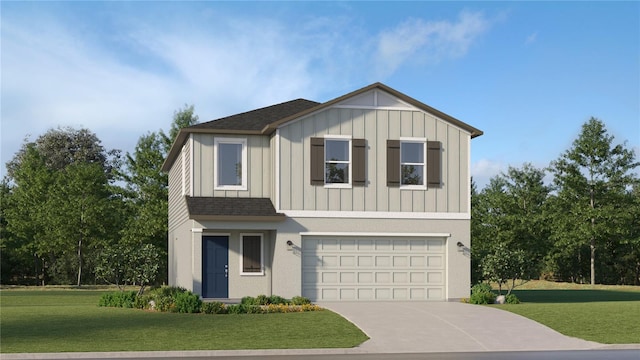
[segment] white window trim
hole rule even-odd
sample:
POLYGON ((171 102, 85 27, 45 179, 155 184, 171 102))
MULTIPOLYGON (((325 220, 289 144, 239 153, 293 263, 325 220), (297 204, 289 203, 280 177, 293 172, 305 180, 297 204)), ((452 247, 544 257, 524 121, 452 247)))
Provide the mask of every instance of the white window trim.
POLYGON ((263 276, 265 272, 264 257, 264 235, 261 233, 240 233, 240 258, 239 262, 240 268, 239 266, 240 275, 245 276, 263 276), (260 240, 260 262, 261 272, 244 272, 243 269, 244 254, 243 249, 243 236, 259 236, 260 240))
POLYGON ((407 137, 400 137, 400 168, 397 170, 400 171, 400 190, 427 190, 427 173, 426 175, 427 167, 427 138, 407 137), (423 144, 423 156, 424 162, 419 164, 420 163, 402 163, 402 143, 419 143, 423 144), (422 174, 423 184, 421 185, 402 185, 402 164, 415 165, 423 165, 423 170, 422 174))
POLYGON ((325 183, 324 188, 352 188, 352 170, 353 166, 352 161, 352 135, 325 135, 324 138, 325 143, 324 146, 324 157, 323 168, 325 183), (342 161, 336 163, 348 163, 348 183, 341 184, 339 183, 332 183, 328 184, 326 181, 326 162, 327 164, 326 155, 326 148, 327 150, 326 141, 329 140, 337 140, 348 141, 348 147, 349 157, 348 162, 342 161))
POLYGON ((214 142, 214 190, 247 190, 247 171, 248 167, 247 160, 248 159, 247 152, 247 138, 242 138, 215 137, 214 142), (218 160, 219 144, 241 144, 242 148, 241 152, 242 162, 241 170, 242 174, 241 179, 241 185, 218 185, 218 167, 219 164, 218 160))

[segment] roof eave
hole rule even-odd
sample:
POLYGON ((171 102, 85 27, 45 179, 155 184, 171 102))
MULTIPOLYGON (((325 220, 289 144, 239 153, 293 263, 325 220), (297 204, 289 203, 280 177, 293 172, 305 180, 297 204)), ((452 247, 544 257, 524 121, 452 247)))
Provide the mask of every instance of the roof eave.
POLYGON ((200 221, 227 221, 250 222, 281 222, 286 220, 286 216, 283 214, 279 214, 277 215, 268 216, 248 215, 191 215, 189 218, 193 220, 200 221))

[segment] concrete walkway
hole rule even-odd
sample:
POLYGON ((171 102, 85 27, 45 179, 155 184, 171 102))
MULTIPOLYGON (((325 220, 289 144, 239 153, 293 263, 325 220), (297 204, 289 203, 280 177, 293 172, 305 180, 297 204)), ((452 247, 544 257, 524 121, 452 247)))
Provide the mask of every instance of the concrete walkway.
POLYGON ((515 314, 490 307, 452 302, 323 302, 318 305, 338 313, 352 322, 371 338, 357 348, 371 353, 450 352, 558 350, 581 350, 603 348, 602 344, 583 340, 566 336, 536 322, 515 314))

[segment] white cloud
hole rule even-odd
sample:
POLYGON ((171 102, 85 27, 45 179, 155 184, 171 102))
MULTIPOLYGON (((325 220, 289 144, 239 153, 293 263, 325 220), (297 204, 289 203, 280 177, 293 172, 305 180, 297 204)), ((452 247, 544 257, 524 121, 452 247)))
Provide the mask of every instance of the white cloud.
POLYGON ((476 185, 478 190, 479 191, 485 187, 489 182, 490 179, 503 172, 507 170, 508 167, 509 166, 501 162, 497 162, 487 159, 480 159, 480 160, 471 164, 471 174, 476 185))
MULTIPOLYGON (((18 149, 25 136, 37 137, 48 129, 63 126, 85 127, 96 133, 105 147, 131 151, 142 133, 168 128, 173 112, 185 104, 193 104, 201 122, 300 97, 318 101, 364 84, 362 78, 371 79, 373 59, 381 57, 388 76, 414 53, 433 53, 433 59, 464 56, 473 40, 489 26, 482 14, 462 12, 456 22, 409 20, 380 35, 378 43, 370 41, 372 34, 348 16, 314 17, 295 23, 263 17, 243 19, 208 12, 183 18, 189 23, 158 20, 156 15, 145 18, 127 14, 105 21, 110 25, 93 25, 90 18, 80 24, 55 14, 32 13, 10 16, 2 15, 2 169, 18 149), (409 37, 406 41, 398 43, 402 37, 409 37)), ((375 81, 385 80, 380 76, 375 76, 375 81)))
POLYGON ((465 55, 474 41, 490 27, 490 23, 481 12, 475 12, 464 11, 459 14, 457 21, 426 21, 422 19, 410 19, 389 30, 383 32, 379 34, 377 53, 378 69, 379 73, 386 74, 392 73, 405 62, 413 60, 437 63, 446 59, 457 58, 465 55))

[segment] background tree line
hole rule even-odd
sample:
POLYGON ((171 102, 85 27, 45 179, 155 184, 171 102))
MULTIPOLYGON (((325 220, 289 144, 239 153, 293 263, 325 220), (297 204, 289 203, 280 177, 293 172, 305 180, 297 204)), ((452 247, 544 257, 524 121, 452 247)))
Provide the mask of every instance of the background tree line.
POLYGON ((479 192, 472 181, 472 277, 474 282, 487 280, 509 285, 515 279, 542 279, 582 283, 621 284, 640 285, 640 183, 636 169, 640 164, 635 160, 633 151, 626 149, 625 144, 614 144, 614 137, 608 134, 604 122, 591 117, 582 127, 581 131, 569 149, 563 153, 545 169, 539 169, 527 163, 520 168, 509 167, 506 172, 492 178, 487 186, 479 192), (544 181, 551 176, 551 182, 544 181))
POLYGON ((160 170, 173 141, 181 128, 198 123, 192 105, 175 112, 168 134, 161 130, 148 133, 140 137, 133 152, 124 154, 119 150, 106 150, 96 135, 87 129, 61 128, 49 130, 33 141, 25 140, 21 148, 6 165, 7 174, 0 184, 0 232, 1 284, 90 284, 107 282, 122 285, 126 283, 144 284, 152 280, 167 282, 167 220, 168 176, 160 170))
MULTIPOLYGON (((153 271, 159 272, 158 282, 165 282, 167 275, 167 175, 159 170, 180 128, 198 123, 192 105, 176 111, 168 134, 161 130, 141 136, 132 154, 104 148, 96 135, 86 129, 59 128, 50 130, 33 141, 26 141, 7 166, 7 175, 0 184, 0 245, 1 283, 43 284, 144 283, 153 271)), ((505 284, 514 279, 542 278, 561 281, 640 285, 640 182, 634 170, 640 165, 624 144, 616 144, 600 120, 592 118, 583 125, 579 135, 570 148, 543 170, 526 163, 520 168, 509 167, 508 171, 491 179, 489 184, 479 192, 472 181, 472 275, 474 282, 490 280, 505 284), (551 182, 544 182, 547 176, 553 177, 551 182)))

